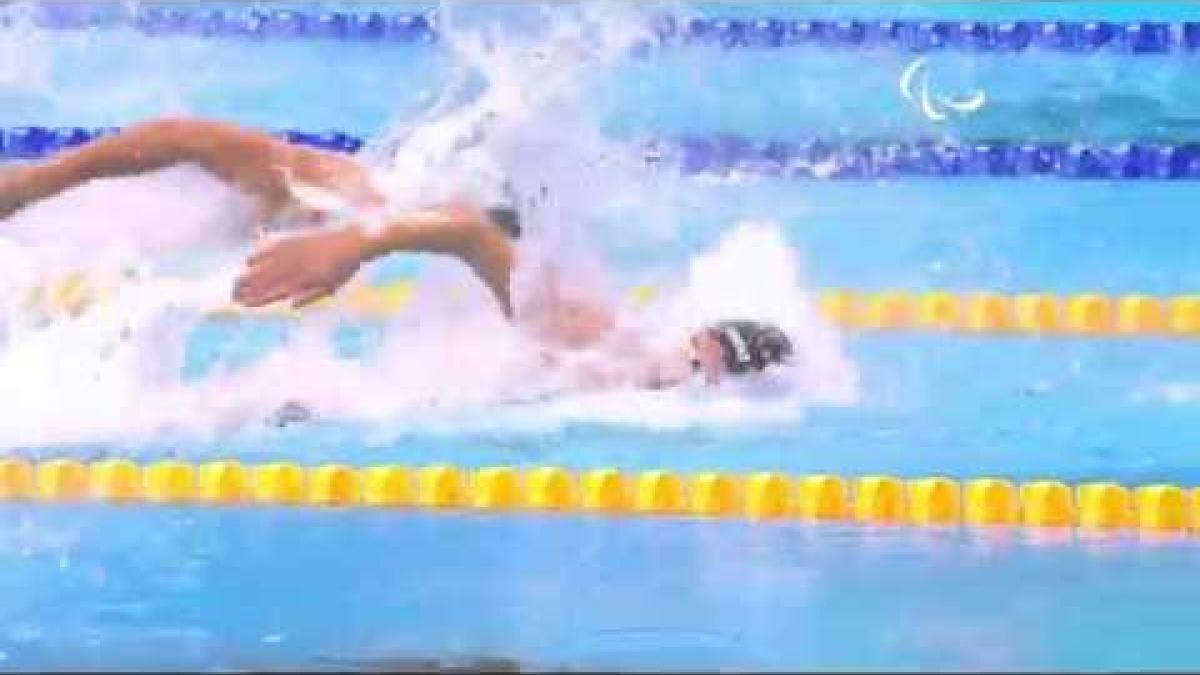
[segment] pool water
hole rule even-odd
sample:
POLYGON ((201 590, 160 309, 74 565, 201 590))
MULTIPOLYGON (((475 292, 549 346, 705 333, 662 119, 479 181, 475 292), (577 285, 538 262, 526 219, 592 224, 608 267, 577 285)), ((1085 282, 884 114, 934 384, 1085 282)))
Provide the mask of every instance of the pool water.
MULTIPOLYGON (((1120 535, 1102 541, 1003 531, 951 531, 651 519, 417 514, 330 510, 53 508, 21 505, 1 510, 0 669, 405 669, 430 663, 582 669, 1189 669, 1200 663, 1187 622, 1200 590, 1190 576, 1200 557, 1193 542, 1120 535)), ((812 406, 785 423, 659 429, 584 421, 541 430, 373 431, 328 418, 281 429, 256 427, 211 437, 167 435, 127 447, 107 441, 10 448, 18 456, 239 458, 265 461, 647 468, 1024 478, 1199 483, 1200 356, 1189 341, 848 333, 843 346, 861 374, 860 400, 850 406, 812 406)), ((1188 294, 1200 285, 1200 242, 1191 233, 1197 182, 990 178, 820 181, 757 175, 731 181, 688 179, 674 238, 647 247, 645 237, 610 237, 597 244, 627 280, 670 278, 740 220, 773 218, 802 258, 805 280, 815 288, 1188 294)), ((1200 127, 1200 91, 1191 54, 928 53, 929 81, 946 95, 983 89, 988 101, 978 112, 932 121, 903 98, 897 81, 916 55, 895 50, 742 49, 696 46, 631 57, 604 75, 590 94, 604 134, 617 140, 734 133, 755 139, 1026 140, 1096 143, 1196 141, 1200 127)), ((0 65, 0 126, 115 126, 179 109, 271 129, 341 130, 368 137, 426 107, 451 64, 442 44, 333 41, 158 38, 112 29, 90 34, 48 31, 20 37, 44 86, 23 86, 0 65)), ((1194 21, 1200 10, 1190 3, 854 3, 705 4, 688 9, 713 16, 1194 21)), ((184 375, 199 379, 222 364, 259 359, 295 330, 287 321, 246 319, 205 322, 188 336, 184 375)), ((351 357, 372 353, 386 326, 346 317, 329 336, 351 357)), ((419 274, 421 261, 400 256, 363 272, 377 279, 419 274)), ((528 9, 514 6, 473 10, 501 22, 528 9)))
POLYGON ((348 512, 43 509, 5 511, 14 525, 2 541, 12 557, 6 590, 4 649, 7 667, 147 669, 410 669, 425 660, 452 666, 485 661, 496 667, 638 670, 944 669, 1185 669, 1193 658, 1188 620, 1197 592, 1185 581, 1196 560, 1192 547, 1122 540, 1085 542, 1035 541, 1007 532, 975 533, 750 524, 727 521, 450 516, 348 512))

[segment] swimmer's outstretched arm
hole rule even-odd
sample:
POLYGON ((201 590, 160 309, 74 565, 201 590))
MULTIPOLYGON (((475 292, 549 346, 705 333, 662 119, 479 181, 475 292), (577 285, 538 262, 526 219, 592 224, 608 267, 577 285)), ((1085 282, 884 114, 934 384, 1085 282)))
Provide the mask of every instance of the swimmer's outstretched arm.
MULTIPOLYGON (((246 268, 234 287, 234 299, 245 306, 256 307, 286 300, 298 308, 331 294, 348 281, 364 262, 394 252, 434 253, 455 256, 471 267, 479 279, 490 289, 506 319, 514 320, 510 279, 517 255, 507 234, 482 210, 469 206, 456 206, 414 213, 394 220, 379 230, 369 230, 358 225, 299 233, 271 241, 249 258, 246 268)), ((612 332, 616 322, 611 308, 595 299, 565 296, 559 288, 557 267, 543 266, 540 288, 521 306, 520 322, 550 348, 578 349, 593 345, 612 332)))
POLYGON ((246 306, 257 307, 288 299, 298 308, 334 292, 351 278, 364 262, 395 252, 414 252, 452 255, 467 264, 494 295, 504 315, 511 319, 513 315, 510 291, 510 276, 515 260, 515 253, 508 236, 478 209, 466 205, 419 212, 394 219, 382 228, 370 229, 357 225, 301 233, 274 240, 248 259, 246 269, 235 284, 234 299, 246 306))
POLYGON ((263 219, 269 217, 291 200, 287 179, 289 173, 302 181, 334 188, 355 198, 371 199, 363 170, 351 159, 330 153, 295 146, 265 133, 217 121, 196 119, 161 119, 132 126, 114 135, 102 137, 77 148, 64 151, 43 162, 11 168, 0 172, 0 218, 6 217, 26 206, 94 179, 130 176, 185 163, 196 164, 258 199, 263 219))

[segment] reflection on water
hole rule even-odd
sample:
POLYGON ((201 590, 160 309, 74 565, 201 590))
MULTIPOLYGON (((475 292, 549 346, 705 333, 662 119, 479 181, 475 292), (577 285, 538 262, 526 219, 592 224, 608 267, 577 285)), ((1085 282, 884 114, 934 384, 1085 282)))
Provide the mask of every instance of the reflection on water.
POLYGON ((1148 543, 1125 535, 1107 539, 1031 536, 1029 530, 924 530, 657 518, 631 519, 289 509, 216 510, 40 507, 0 510, 4 528, 24 517, 45 537, 71 543, 8 559, 0 606, 0 648, 11 665, 27 670, 87 666, 106 669, 319 668, 406 671, 426 666, 445 668, 608 670, 721 669, 1066 669, 1181 668, 1200 660, 1187 619, 1200 596, 1189 579, 1199 551, 1191 539, 1148 543))

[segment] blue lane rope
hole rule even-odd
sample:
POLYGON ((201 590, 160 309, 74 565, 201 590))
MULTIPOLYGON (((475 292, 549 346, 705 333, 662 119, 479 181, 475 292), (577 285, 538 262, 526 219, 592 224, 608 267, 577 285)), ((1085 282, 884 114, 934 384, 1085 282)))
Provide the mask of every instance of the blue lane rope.
MULTIPOLYGON (((988 141, 954 144, 930 141, 841 143, 822 140, 787 141, 781 140, 756 141, 729 133, 711 136, 659 139, 643 144, 646 162, 653 165, 678 167, 682 173, 726 175, 739 172, 798 178, 855 179, 937 177, 1052 177, 1068 179, 1200 179, 1200 142, 1170 143, 1132 143, 1108 146, 1078 143, 988 141)), ((44 157, 118 130, 114 128, 44 127, 31 126, 0 129, 0 159, 29 160, 44 157)), ((292 143, 345 153, 357 152, 364 144, 364 139, 341 131, 310 132, 289 130, 276 133, 292 143)))
MULTIPOLYGON (((660 45, 712 44, 727 48, 782 48, 802 46, 862 49, 896 49, 914 52, 953 50, 977 52, 1018 52, 1037 49, 1073 53, 1108 52, 1142 54, 1200 51, 1200 22, 1018 21, 1003 22, 926 20, 822 20, 763 18, 679 18, 665 15, 653 21, 653 31, 660 45)), ((323 12, 255 8, 233 11, 154 6, 141 7, 131 15, 118 8, 97 4, 48 3, 36 6, 32 20, 47 29, 79 29, 129 26, 146 34, 269 39, 312 38, 377 41, 430 42, 437 40, 437 13, 323 12)), ((0 17, 0 28, 14 18, 0 17)))

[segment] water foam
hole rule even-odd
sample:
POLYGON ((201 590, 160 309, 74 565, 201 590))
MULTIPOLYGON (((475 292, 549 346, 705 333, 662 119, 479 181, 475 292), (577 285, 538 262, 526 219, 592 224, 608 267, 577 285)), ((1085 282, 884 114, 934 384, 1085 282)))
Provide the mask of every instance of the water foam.
MULTIPOLYGON (((857 396, 857 374, 833 330, 821 321, 804 286, 800 260, 776 224, 766 221, 735 224, 714 248, 692 259, 683 280, 649 308, 620 307, 628 323, 639 327, 656 344, 671 348, 695 328, 718 319, 747 318, 776 322, 792 336, 799 358, 793 366, 712 389, 694 382, 667 392, 617 391, 581 394, 544 367, 526 337, 503 322, 481 289, 456 262, 436 260, 426 263, 417 304, 387 325, 380 345, 359 360, 340 357, 329 336, 334 320, 315 316, 293 326, 285 344, 249 366, 216 368, 198 381, 181 377, 186 338, 207 309, 224 301, 237 268, 248 205, 236 193, 195 168, 180 167, 148 176, 93 183, 26 210, 4 223, 0 254, 6 270, 0 297, 5 314, 0 350, 0 394, 9 407, 0 419, 0 446, 148 438, 168 433, 200 437, 257 429, 265 417, 286 401, 302 401, 320 417, 396 429, 455 432, 484 428, 544 430, 583 420, 659 429, 695 425, 791 422, 809 405, 850 403, 857 396), (119 290, 76 316, 39 316, 23 303, 30 285, 72 271, 84 271, 119 290), (460 287, 467 297, 451 300, 449 291, 460 287)), ((531 264, 549 258, 616 273, 590 252, 598 242, 617 237, 659 246, 677 234, 679 206, 691 186, 671 171, 648 171, 634 148, 601 135, 592 96, 602 80, 641 37, 644 24, 625 3, 589 4, 540 12, 540 22, 518 39, 493 40, 495 26, 449 6, 443 30, 457 65, 440 100, 416 120, 400 120, 372 143, 362 158, 378 169, 378 181, 402 208, 467 194, 485 200, 514 199, 525 211, 531 264)), ((603 279, 579 282, 601 297, 603 279)))

